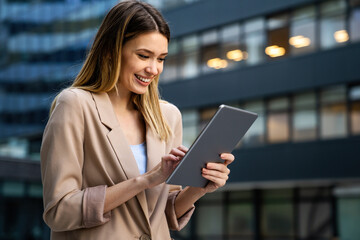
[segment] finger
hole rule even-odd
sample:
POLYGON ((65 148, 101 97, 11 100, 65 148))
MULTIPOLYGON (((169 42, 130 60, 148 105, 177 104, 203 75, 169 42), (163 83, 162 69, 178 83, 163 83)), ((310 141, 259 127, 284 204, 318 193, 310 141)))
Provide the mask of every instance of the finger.
POLYGON ((219 163, 208 163, 207 162, 206 169, 210 170, 214 170, 224 173, 228 175, 230 172, 230 171, 225 164, 219 163))
POLYGON ((202 169, 202 173, 207 175, 212 176, 218 179, 228 180, 228 178, 229 178, 227 173, 222 172, 215 170, 211 170, 204 168, 202 169))
POLYGON ((170 153, 171 154, 176 155, 174 156, 178 156, 182 158, 185 154, 184 152, 176 148, 173 148, 170 153))
POLYGON ((225 185, 226 184, 226 180, 217 178, 213 176, 205 174, 202 174, 203 177, 212 182, 218 187, 221 187, 225 185))
POLYGON ((188 148, 182 145, 181 145, 176 149, 178 149, 183 152, 186 153, 188 150, 188 148))
POLYGON ((235 156, 233 154, 229 153, 222 153, 220 156, 220 158, 224 160, 224 163, 226 166, 230 164, 235 160, 235 156))
POLYGON ((179 161, 180 159, 181 158, 177 156, 172 154, 168 154, 164 156, 161 158, 165 161, 179 161))

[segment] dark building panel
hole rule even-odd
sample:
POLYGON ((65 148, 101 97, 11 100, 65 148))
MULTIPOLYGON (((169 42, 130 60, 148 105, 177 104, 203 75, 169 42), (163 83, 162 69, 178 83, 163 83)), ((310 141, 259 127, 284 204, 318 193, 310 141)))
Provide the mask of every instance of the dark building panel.
POLYGON ((28 181, 39 182, 41 181, 40 164, 41 163, 29 160, 17 159, 5 157, 1 157, 0 160, 0 179, 28 181))
POLYGON ((227 0, 223 1, 215 0, 205 0, 207 1, 202 1, 189 5, 164 12, 164 15, 168 22, 171 28, 173 37, 199 31, 235 21, 249 18, 275 12, 280 12, 293 7, 315 2, 310 0, 277 0, 269 1, 263 0, 259 1, 245 0, 227 0))
POLYGON ((234 152, 237 159, 230 167, 231 171, 230 182, 245 183, 253 182, 276 181, 300 181, 326 179, 326 180, 355 179, 360 179, 360 163, 359 159, 360 153, 360 137, 349 137, 351 138, 301 143, 292 143, 272 145, 261 148, 251 148, 238 150, 234 152))

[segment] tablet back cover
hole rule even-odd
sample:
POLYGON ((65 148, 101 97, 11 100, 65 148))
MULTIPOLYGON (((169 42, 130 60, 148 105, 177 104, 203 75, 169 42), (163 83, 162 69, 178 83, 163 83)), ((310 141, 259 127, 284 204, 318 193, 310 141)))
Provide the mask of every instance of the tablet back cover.
POLYGON ((208 182, 209 181, 201 176, 201 169, 209 162, 223 162, 219 156, 222 153, 230 153, 245 134, 250 127, 257 118, 257 114, 225 105, 221 105, 218 110, 194 142, 187 153, 174 171, 167 180, 165 183, 186 186, 205 187, 208 182))

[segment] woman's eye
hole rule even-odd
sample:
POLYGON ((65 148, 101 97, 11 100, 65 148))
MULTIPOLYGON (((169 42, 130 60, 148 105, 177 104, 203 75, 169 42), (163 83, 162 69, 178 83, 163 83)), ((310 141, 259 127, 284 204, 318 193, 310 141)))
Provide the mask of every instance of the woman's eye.
POLYGON ((148 59, 149 57, 145 55, 141 54, 138 54, 139 57, 144 59, 148 59))
POLYGON ((161 62, 164 62, 165 60, 165 58, 159 58, 157 59, 161 62))

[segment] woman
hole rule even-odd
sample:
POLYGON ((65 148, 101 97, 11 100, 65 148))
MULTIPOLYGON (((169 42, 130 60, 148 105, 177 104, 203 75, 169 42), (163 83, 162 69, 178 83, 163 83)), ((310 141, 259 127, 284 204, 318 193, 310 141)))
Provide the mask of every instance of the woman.
POLYGON ((179 230, 186 225, 194 210, 194 202, 207 193, 215 190, 225 184, 229 173, 227 165, 235 159, 232 154, 225 153, 221 155, 226 164, 209 163, 201 174, 211 182, 204 188, 168 186, 164 182, 188 150, 181 145, 182 136, 181 114, 175 106, 159 100, 157 85, 166 55, 170 35, 168 26, 158 11, 148 4, 135 1, 126 1, 118 4, 108 13, 100 27, 83 67, 71 87, 62 91, 53 102, 49 121, 45 129, 41 151, 41 166, 44 191, 44 219, 51 229, 52 239, 154 239, 159 240, 170 239, 169 229, 179 230))

